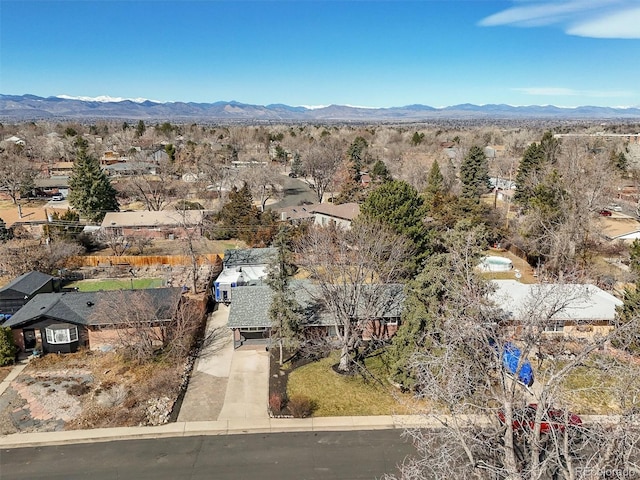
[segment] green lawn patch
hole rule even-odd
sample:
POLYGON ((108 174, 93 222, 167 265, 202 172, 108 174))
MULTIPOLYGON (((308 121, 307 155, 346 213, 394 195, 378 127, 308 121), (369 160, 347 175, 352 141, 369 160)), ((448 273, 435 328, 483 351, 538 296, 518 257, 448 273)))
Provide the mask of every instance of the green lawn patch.
MULTIPOLYGON (((640 366, 636 363, 618 359, 606 353, 595 353, 586 358, 583 363, 574 368, 562 382, 558 394, 571 410, 581 414, 617 414, 630 408, 640 407, 640 386, 636 380, 640 374, 640 366)), ((544 360, 542 368, 535 369, 538 373, 538 381, 545 382, 547 378, 555 372, 566 366, 568 360, 544 360)))
MULTIPOLYGON (((331 367, 338 362, 338 354, 334 353, 329 357, 298 368, 291 372, 288 379, 287 392, 289 398, 298 395, 305 396, 312 400, 314 407, 313 416, 357 416, 403 414, 408 413, 409 408, 399 401, 403 395, 395 389, 382 377, 379 382, 372 380, 366 380, 360 375, 347 376, 336 373, 331 367)), ((378 370, 377 365, 369 371, 378 370)), ((378 363, 377 359, 371 363, 378 363)))
POLYGON ((113 279, 85 280, 79 281, 66 285, 66 288, 78 288, 78 290, 83 292, 100 291, 100 290, 107 291, 111 290, 140 289, 158 288, 164 286, 164 280, 160 278, 133 278, 129 279, 113 279))

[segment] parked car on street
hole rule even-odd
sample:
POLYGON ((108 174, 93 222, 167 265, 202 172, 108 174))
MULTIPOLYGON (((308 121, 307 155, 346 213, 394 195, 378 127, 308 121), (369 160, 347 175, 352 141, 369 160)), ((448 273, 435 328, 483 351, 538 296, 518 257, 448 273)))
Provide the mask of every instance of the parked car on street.
POLYGON ((603 209, 599 211, 599 215, 604 216, 612 216, 612 212, 611 211, 606 209, 603 209))
MULTIPOLYGON (((564 432, 567 427, 578 427, 582 425, 582 421, 579 416, 570 412, 561 409, 549 408, 543 415, 540 424, 540 434, 548 434, 553 431, 564 432)), ((532 431, 535 427, 535 419, 538 408, 538 404, 532 403, 522 409, 514 410, 512 427, 515 431, 530 430, 532 431)), ((498 417, 501 423, 505 424, 506 420, 504 410, 498 411, 498 417)))
POLYGON ((622 212, 622 208, 619 204, 613 203, 606 208, 606 209, 610 211, 618 212, 622 212))

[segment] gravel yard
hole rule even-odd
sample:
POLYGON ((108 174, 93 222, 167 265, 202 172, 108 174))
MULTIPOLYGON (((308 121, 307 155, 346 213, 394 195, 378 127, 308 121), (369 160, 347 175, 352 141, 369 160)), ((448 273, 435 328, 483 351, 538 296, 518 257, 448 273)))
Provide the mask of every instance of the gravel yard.
POLYGON ((75 354, 59 355, 48 355, 40 359, 33 360, 0 397, 0 435, 21 432, 40 432, 87 428, 145 425, 166 423, 178 394, 182 371, 178 368, 161 364, 134 365, 125 362, 113 352, 109 353, 80 352, 75 354))

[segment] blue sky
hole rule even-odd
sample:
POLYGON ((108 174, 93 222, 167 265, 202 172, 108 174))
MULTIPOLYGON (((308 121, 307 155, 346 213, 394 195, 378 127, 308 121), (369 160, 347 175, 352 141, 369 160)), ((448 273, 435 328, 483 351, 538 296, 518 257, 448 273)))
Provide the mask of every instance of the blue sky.
POLYGON ((640 106, 640 0, 440 0, 388 1, 290 0, 286 1, 204 0, 193 1, 29 0, 0 0, 0 94, 64 95, 82 97, 146 98, 161 101, 211 102, 225 99, 261 105, 272 103, 313 106, 335 104, 378 107, 424 104, 438 107, 462 103, 482 104, 640 106))

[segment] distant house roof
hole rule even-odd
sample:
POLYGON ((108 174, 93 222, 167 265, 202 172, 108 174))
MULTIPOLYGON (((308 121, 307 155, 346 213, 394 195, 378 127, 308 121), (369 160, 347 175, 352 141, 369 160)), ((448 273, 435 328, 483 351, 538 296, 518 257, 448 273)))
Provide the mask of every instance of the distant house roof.
POLYGON ((611 217, 600 217, 598 222, 600 226, 602 235, 611 240, 629 240, 637 238, 640 238, 640 222, 634 218, 628 217, 619 217, 613 213, 611 217))
POLYGON ((126 173, 131 172, 138 173, 153 173, 158 168, 155 163, 143 162, 120 162, 103 166, 102 169, 108 172, 115 173, 126 173))
MULTIPOLYGON (((233 289, 233 301, 230 308, 228 324, 229 328, 266 327, 272 326, 269 316, 269 309, 273 295, 273 290, 267 285, 237 287, 233 289)), ((294 293, 295 299, 300 306, 303 313, 304 322, 306 326, 330 326, 336 323, 324 304, 318 301, 318 286, 307 280, 292 281, 291 289, 294 293)), ((400 318, 404 302, 403 284, 389 284, 380 292, 376 302, 376 313, 360 311, 359 315, 376 318, 400 318)))
POLYGON ((25 145, 25 141, 22 139, 16 136, 12 136, 4 140, 7 142, 10 142, 19 145, 25 145))
POLYGON ((597 321, 613 321, 616 314, 616 307, 623 305, 622 301, 605 291, 591 284, 524 284, 514 280, 496 280, 492 282, 496 287, 496 291, 489 296, 504 312, 508 318, 515 320, 525 320, 530 316, 532 311, 540 315, 547 315, 554 311, 552 319, 562 321, 582 322, 597 321), (559 305, 563 307, 555 312, 559 305))
POLYGON ((271 262, 277 254, 277 248, 253 248, 251 249, 230 249, 225 251, 223 262, 225 268, 229 268, 248 265, 265 265, 271 262))
POLYGON ((36 271, 31 271, 16 278, 8 284, 0 289, 1 292, 5 292, 11 290, 20 294, 30 296, 36 292, 54 278, 53 276, 36 271))
POLYGON ((161 211, 145 211, 123 212, 107 212, 101 224, 101 228, 145 227, 174 226, 179 226, 185 223, 188 225, 197 225, 202 223, 209 211, 205 210, 188 210, 183 212, 175 210, 165 210, 161 211))
MULTIPOLYGON (((42 293, 35 296, 6 322, 3 326, 18 327, 43 317, 62 322, 88 326, 95 326, 104 325, 104 322, 100 322, 95 319, 93 314, 101 301, 115 294, 123 295, 128 302, 135 301, 140 292, 144 292, 156 308, 156 315, 158 319, 169 319, 173 316, 175 308, 182 292, 181 288, 159 288, 157 289, 83 292, 42 293)), ((108 325, 118 324, 121 320, 114 318, 108 325)))
POLYGON ((360 211, 358 203, 348 203, 336 205, 332 203, 324 203, 314 206, 313 213, 321 214, 332 217, 352 221, 358 216, 360 211))
POLYGON ((314 217, 313 210, 320 204, 312 204, 310 205, 292 206, 280 208, 275 210, 281 220, 298 220, 313 219, 314 217))
POLYGON ((50 165, 50 169, 55 169, 72 170, 74 166, 74 162, 70 161, 72 162, 54 162, 54 163, 50 165))
POLYGON ((35 178, 35 186, 38 188, 69 188, 69 176, 53 176, 49 178, 35 178))

